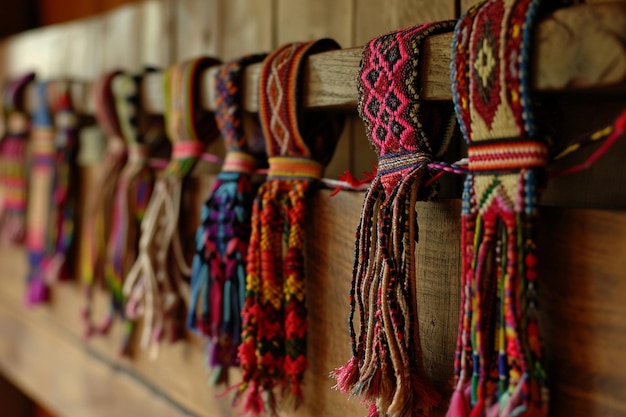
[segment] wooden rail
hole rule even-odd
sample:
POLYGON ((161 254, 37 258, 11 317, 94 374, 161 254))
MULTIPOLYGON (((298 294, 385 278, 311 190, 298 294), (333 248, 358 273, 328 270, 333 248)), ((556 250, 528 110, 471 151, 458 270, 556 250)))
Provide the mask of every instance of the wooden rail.
MULTIPOLYGON (((626 2, 580 5, 559 10, 542 21, 537 30, 535 41, 535 54, 533 73, 533 85, 536 90, 543 91, 611 88, 615 91, 625 92, 626 70, 626 2)), ((361 55, 361 47, 311 55, 305 67, 304 108, 311 109, 352 110, 356 108, 357 94, 356 81, 361 55)), ((426 40, 421 78, 422 96, 424 100, 451 100, 449 67, 451 34, 431 36, 426 40)), ((143 106, 150 114, 162 114, 164 109, 162 72, 145 76, 143 88, 143 106)), ((258 80, 261 64, 256 64, 246 69, 244 88, 244 108, 252 113, 258 111, 258 80)), ((73 82, 71 87, 75 106, 80 113, 93 114, 93 104, 90 96, 91 82, 73 82)), ((209 111, 215 110, 215 93, 214 84, 217 68, 206 70, 203 78, 202 106, 209 111)), ((34 99, 32 90, 27 97, 27 107, 32 110, 34 99)))

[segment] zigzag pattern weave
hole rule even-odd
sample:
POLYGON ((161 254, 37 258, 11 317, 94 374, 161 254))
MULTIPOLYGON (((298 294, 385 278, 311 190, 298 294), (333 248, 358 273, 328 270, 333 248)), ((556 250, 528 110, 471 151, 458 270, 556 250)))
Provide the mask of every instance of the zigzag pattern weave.
POLYGON ((488 0, 471 9, 457 23, 452 48, 452 84, 455 109, 469 148, 469 171, 463 195, 462 222, 462 299, 455 365, 457 383, 447 417, 480 416, 547 416, 547 392, 538 327, 536 293, 537 278, 535 244, 535 226, 537 215, 538 186, 542 183, 548 154, 547 147, 535 126, 530 95, 530 55, 533 30, 540 6, 550 3, 537 0, 488 0))
MULTIPOLYGON (((243 70, 249 65, 264 60, 265 54, 244 56, 221 66, 216 80, 217 102, 215 117, 227 150, 226 160, 208 198, 202 207, 201 222, 196 234, 196 253, 193 260, 191 282, 191 303, 189 307, 187 323, 190 329, 199 331, 206 336, 209 343, 209 365, 213 368, 212 383, 228 383, 228 367, 237 365, 237 351, 241 338, 241 312, 244 302, 246 257, 250 235, 250 223, 252 204, 256 191, 251 179, 251 173, 256 167, 256 160, 248 146, 243 126, 243 114, 241 106, 243 70)), ((260 139, 251 137, 252 144, 260 139)), ((257 136, 262 138, 259 125, 257 136)))
POLYGON ((429 199, 436 191, 436 185, 422 186, 429 178, 428 164, 447 147, 452 133, 453 110, 450 103, 421 103, 420 86, 421 47, 426 37, 451 31, 455 22, 429 23, 396 31, 371 40, 364 48, 357 82, 359 90, 358 112, 365 124, 367 134, 379 157, 377 173, 366 195, 356 236, 356 248, 350 300, 350 329, 352 357, 348 363, 334 371, 338 390, 361 398, 369 407, 369 416, 421 416, 437 403, 439 396, 426 377, 422 364, 420 342, 417 332, 415 294, 415 261, 413 256, 417 239, 415 203, 418 199, 429 199), (359 318, 358 334, 353 323, 357 310, 359 318))
POLYGON ((56 150, 55 147, 53 121, 48 108, 47 91, 48 84, 44 82, 39 82, 35 85, 37 102, 33 118, 30 171, 27 218, 26 243, 28 250, 29 263, 27 303, 31 305, 46 302, 50 293, 45 277, 47 259, 54 253, 54 246, 50 239, 50 233, 53 228, 53 214, 51 213, 54 184, 56 150))
POLYGON ((52 94, 56 97, 53 105, 55 124, 56 167, 54 177, 52 203, 54 217, 51 221, 51 238, 54 243, 54 254, 47 264, 46 276, 53 282, 61 278, 68 279, 72 274, 71 267, 74 263, 74 254, 75 215, 77 207, 79 186, 76 160, 78 152, 78 119, 72 108, 70 96, 67 83, 55 83, 56 90, 52 94))
POLYGON ((105 277, 106 254, 107 242, 111 232, 112 218, 115 194, 117 183, 127 157, 127 152, 115 107, 115 101, 112 89, 113 81, 122 72, 114 71, 104 75, 96 81, 93 92, 97 122, 106 134, 107 144, 105 151, 93 189, 98 191, 92 194, 87 202, 85 232, 86 243, 82 249, 80 259, 80 266, 82 278, 85 284, 86 304, 82 314, 85 325, 85 335, 89 337, 103 330, 99 323, 95 323, 92 316, 93 302, 93 293, 97 285, 101 285, 105 277))
POLYGON ((8 83, 3 90, 3 107, 6 118, 6 134, 0 140, 0 189, 1 193, 0 206, 0 240, 7 243, 14 244, 22 243, 25 230, 25 215, 27 202, 26 195, 27 191, 26 142, 29 130, 28 116, 19 107, 18 99, 23 93, 24 87, 34 79, 34 73, 28 73, 8 83))
POLYGON ((145 131, 149 128, 140 106, 140 88, 141 76, 133 76, 129 74, 119 74, 112 84, 116 112, 122 134, 128 148, 128 158, 120 174, 117 184, 113 209, 111 232, 108 242, 105 278, 111 299, 110 311, 98 331, 106 334, 116 316, 125 323, 125 331, 121 347, 121 355, 130 355, 131 341, 135 326, 133 321, 127 319, 123 306, 125 301, 122 292, 123 282, 137 256, 139 228, 147 207, 154 183, 154 174, 148 163, 148 148, 144 140, 145 131))
POLYGON ((183 334, 185 308, 181 294, 182 275, 190 275, 191 271, 185 261, 178 232, 178 227, 182 190, 182 182, 194 166, 205 147, 218 136, 214 117, 198 110, 200 106, 200 90, 199 85, 202 73, 208 68, 220 64, 215 58, 202 57, 177 64, 169 68, 164 77, 165 105, 165 119, 168 136, 173 145, 171 159, 166 168, 163 177, 157 180, 140 227, 139 253, 123 284, 123 294, 126 299, 126 315, 134 321, 143 312, 143 329, 140 346, 150 348, 153 356, 157 354, 159 343, 166 333, 171 342, 178 340, 183 334))
POLYGON ((336 43, 328 38, 314 42, 289 44, 275 50, 265 61, 260 75, 259 90, 260 115, 270 167, 267 182, 261 186, 253 206, 252 225, 247 261, 246 289, 243 316, 242 342, 238 354, 244 376, 237 395, 243 395, 244 410, 255 416, 268 410, 274 414, 277 404, 274 388, 280 387, 283 394, 294 398, 296 406, 302 401, 301 383, 306 367, 306 318, 304 262, 305 222, 308 215, 307 207, 311 194, 324 166, 332 156, 343 121, 340 115, 316 113, 302 114, 299 105, 304 62, 309 54, 340 48, 336 43))

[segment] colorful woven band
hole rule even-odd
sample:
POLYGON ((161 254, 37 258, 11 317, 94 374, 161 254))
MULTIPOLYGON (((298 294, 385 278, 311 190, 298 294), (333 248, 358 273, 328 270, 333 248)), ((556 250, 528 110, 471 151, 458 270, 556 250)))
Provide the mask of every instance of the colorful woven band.
POLYGON ((166 175, 185 177, 190 171, 206 145, 217 137, 218 133, 215 119, 212 114, 202 111, 200 103, 201 90, 198 88, 203 72, 211 66, 220 65, 219 61, 213 58, 205 57, 184 62, 168 69, 164 77, 165 99, 165 115, 166 131, 173 145, 172 160, 166 169, 166 175))
POLYGON ((255 54, 246 56, 232 61, 221 66, 217 75, 215 88, 217 93, 215 117, 222 137, 225 142, 227 152, 248 152, 256 150, 250 148, 248 143, 255 143, 263 139, 262 135, 255 125, 253 137, 246 137, 244 130, 242 99, 243 76, 245 68, 249 65, 263 61, 267 55, 265 54, 255 54))
POLYGON ((37 104, 33 116, 33 126, 31 152, 31 174, 28 201, 26 241, 29 254, 29 263, 27 303, 31 305, 48 301, 48 287, 45 281, 45 269, 47 260, 54 250, 49 238, 52 227, 50 210, 54 208, 52 203, 53 183, 55 172, 55 148, 53 123, 48 106, 47 83, 39 82, 35 87, 37 104))
POLYGON ((469 163, 471 167, 472 173, 487 173, 513 171, 519 170, 525 168, 538 168, 545 167, 548 159, 548 147, 543 143, 535 141, 503 141, 501 142, 491 140, 483 142, 479 142, 468 149, 469 163))
POLYGON ((25 230, 25 221, 27 182, 26 159, 26 141, 29 129, 28 115, 22 111, 21 101, 25 88, 34 78, 34 73, 28 73, 8 83, 3 89, 3 109, 6 117, 5 122, 6 131, 4 136, 0 140, 0 239, 11 244, 17 244, 23 241, 25 230))
POLYGON ((268 159, 269 164, 268 179, 321 179, 324 166, 313 160, 307 158, 285 157, 272 157, 268 159))
POLYGON ((463 193, 461 251, 462 255, 461 308, 455 362, 455 370, 458 381, 447 416, 456 417, 492 415, 507 416, 547 416, 547 392, 545 371, 543 365, 535 297, 537 284, 535 230, 537 215, 538 187, 543 181, 548 150, 535 124, 530 88, 531 54, 534 28, 540 8, 557 6, 560 2, 533 0, 489 0, 472 7, 457 23, 453 40, 451 74, 454 105, 464 138, 468 144, 469 170, 463 193))
POLYGON ((243 379, 238 395, 244 394, 244 410, 254 415, 268 410, 274 414, 277 405, 274 388, 280 385, 284 395, 295 398, 296 407, 302 400, 301 383, 307 366, 306 355, 306 338, 307 324, 305 298, 304 253, 305 229, 309 200, 322 167, 331 159, 344 118, 336 113, 303 113, 300 105, 305 60, 311 54, 339 48, 337 43, 327 38, 314 42, 289 44, 275 50, 264 62, 259 80, 259 114, 266 142, 266 150, 271 161, 270 174, 266 183, 261 186, 253 207, 252 228, 248 253, 246 296, 243 313, 242 343, 238 353, 243 373, 243 379))
POLYGON ((435 156, 444 152, 452 134, 453 107, 448 103, 421 103, 420 94, 421 47, 426 37, 452 31, 453 21, 424 24, 392 32, 372 40, 364 47, 357 82, 359 92, 358 111, 365 125, 367 134, 379 157, 377 173, 366 195, 357 234, 350 300, 350 332, 353 357, 343 366, 334 371, 338 389, 345 393, 362 397, 371 410, 369 415, 410 416, 422 415, 437 403, 439 396, 430 383, 422 366, 420 341, 417 329, 415 297, 415 244, 417 237, 415 200, 430 198, 437 188, 420 186, 429 176, 428 165, 435 156), (358 334, 353 323, 357 308, 359 317, 358 334))
POLYGON ((123 307, 125 302, 122 292, 124 279, 136 258, 140 223, 146 210, 152 191, 154 180, 154 174, 148 164, 149 148, 143 143, 146 130, 150 128, 148 117, 142 110, 140 104, 142 75, 119 74, 113 81, 112 85, 116 114, 128 151, 128 158, 121 172, 116 186, 112 217, 111 233, 108 242, 105 278, 111 299, 110 312, 98 329, 98 333, 106 333, 116 317, 125 322, 125 331, 121 347, 121 355, 130 355, 132 335, 135 329, 134 322, 127 320, 123 307))
POLYGON ((116 78, 123 75, 120 71, 114 71, 104 75, 97 80, 92 91, 95 105, 96 118, 98 123, 107 136, 107 144, 92 192, 87 201, 87 212, 84 235, 85 243, 81 250, 80 262, 82 278, 85 284, 86 298, 86 306, 82 313, 85 324, 85 333, 87 337, 105 330, 99 324, 94 322, 92 314, 93 293, 97 285, 102 285, 104 280, 107 266, 107 249, 113 225, 113 214, 115 202, 115 194, 120 174, 126 161, 126 155, 127 149, 116 108, 116 99, 113 92, 113 88, 116 78))
POLYGON ((256 166, 256 159, 251 155, 247 153, 243 152, 231 151, 227 153, 222 166, 222 172, 238 172, 247 174, 251 174, 255 170, 256 166))
POLYGON ((78 118, 72 107, 68 82, 58 81, 50 85, 53 98, 51 102, 54 114, 55 126, 56 165, 53 188, 52 207, 50 213, 55 215, 51 219, 53 229, 51 238, 55 248, 53 256, 48 262, 46 274, 48 280, 54 282, 61 278, 66 279, 72 277, 75 271, 69 270, 74 264, 75 247, 74 242, 76 212, 78 201, 79 183, 76 159, 78 152, 78 118))
POLYGON ((169 138, 173 145, 172 158, 166 168, 164 177, 157 181, 141 223, 138 255, 123 284, 122 293, 126 300, 125 312, 130 319, 135 320, 141 310, 143 314, 143 331, 140 346, 152 349, 152 355, 157 355, 159 343, 165 334, 172 342, 182 337, 184 307, 182 293, 182 275, 190 275, 191 271, 186 263, 178 233, 178 227, 183 178, 188 175, 205 146, 217 138, 215 119, 200 109, 200 82, 203 72, 210 67, 220 63, 214 58, 202 57, 177 64, 167 70, 164 83, 165 99, 165 120, 169 138))
POLYGON ((213 372, 211 380, 215 384, 228 382, 228 367, 238 364, 236 354, 241 338, 241 310, 244 302, 246 257, 250 235, 250 222, 252 203, 257 189, 252 185, 251 176, 257 165, 257 158, 251 153, 259 147, 254 144, 261 139, 259 122, 253 123, 251 136, 245 136, 242 104, 243 72, 246 66, 261 61, 266 55, 259 54, 243 57, 221 66, 216 79, 217 103, 215 117, 227 150, 225 161, 209 196, 202 208, 201 223, 196 234, 196 254, 193 260, 191 282, 191 302, 188 314, 187 324, 190 329, 201 332, 208 339, 208 362, 213 372), (252 147, 247 146, 251 141, 252 147))

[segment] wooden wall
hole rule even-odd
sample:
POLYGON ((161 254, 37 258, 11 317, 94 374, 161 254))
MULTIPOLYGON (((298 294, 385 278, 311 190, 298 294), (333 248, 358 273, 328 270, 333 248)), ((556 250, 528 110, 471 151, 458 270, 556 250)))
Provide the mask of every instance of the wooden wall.
MULTIPOLYGON (((386 31, 426 21, 454 18, 472 1, 456 0, 158 0, 147 0, 124 5, 87 18, 22 34, 0 45, 0 79, 33 68, 43 78, 67 77, 90 80, 109 69, 121 67, 135 72, 145 65, 164 67, 172 62, 201 54, 212 54, 226 60, 251 52, 268 51, 285 42, 333 36, 344 47, 357 46, 386 31)), ((79 287, 70 283, 55 288, 52 306, 23 314, 21 302, 26 261, 23 251, 1 250, 0 257, 0 341, 0 369, 20 385, 46 402, 58 415, 167 415, 232 416, 228 398, 216 398, 217 390, 207 387, 201 342, 193 337, 186 343, 165 347, 156 362, 141 354, 131 362, 116 357, 117 336, 85 342, 81 338, 81 323, 78 313, 83 303, 79 287)), ((626 363, 624 359, 624 286, 626 215, 619 211, 543 207, 541 232, 542 276, 546 277, 542 295, 547 350, 553 397, 552 416, 626 416, 626 363)), ((360 405, 332 390, 328 371, 349 359, 346 321, 354 235, 363 194, 345 192, 331 200, 326 190, 315 197, 308 252, 310 329, 309 342, 310 367, 306 377, 306 405, 294 413, 286 409, 281 416, 357 417, 366 413, 360 405)), ((443 393, 450 389, 458 304, 458 274, 459 200, 446 200, 418 205, 420 240, 416 254, 420 328, 427 370, 443 393)), ((335 177, 344 170, 368 170, 375 158, 366 141, 363 126, 353 113, 326 176, 335 177)), ((581 189, 581 195, 594 188, 611 189, 611 179, 592 177, 581 189)), ((200 198, 207 192, 211 177, 196 178, 193 188, 200 198)), ((569 130, 589 128, 590 120, 581 118, 569 124, 569 130)), ((613 167, 623 161, 626 145, 613 152, 613 167)), ((607 190, 610 207, 624 209, 626 201, 612 201, 607 190)), ((623 97, 616 97, 614 108, 624 106, 623 97)), ((583 111, 591 106, 578 96, 583 111)))

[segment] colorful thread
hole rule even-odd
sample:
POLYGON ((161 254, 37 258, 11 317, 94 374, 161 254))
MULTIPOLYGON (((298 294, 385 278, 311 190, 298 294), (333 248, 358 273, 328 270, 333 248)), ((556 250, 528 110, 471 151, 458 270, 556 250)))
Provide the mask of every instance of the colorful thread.
POLYGON ((431 180, 430 165, 434 156, 440 156, 446 150, 455 125, 451 103, 421 103, 419 79, 421 63, 421 45, 428 36, 452 31, 454 21, 425 24, 396 31, 371 40, 364 48, 357 83, 359 91, 358 111, 365 125, 367 135, 378 154, 378 168, 366 195, 356 236, 356 245, 350 302, 349 330, 353 357, 344 365, 333 372, 337 382, 336 389, 360 398, 369 406, 369 416, 422 416, 439 401, 439 395, 432 386, 423 369, 419 336, 417 332, 415 291, 415 244, 418 238, 415 201, 429 199, 437 193, 437 183, 431 180), (359 317, 358 333, 353 323, 356 311, 359 317))
MULTIPOLYGON (((237 351, 241 338, 241 311, 244 302, 246 258, 250 236, 250 222, 252 203, 257 191, 250 176, 257 166, 257 159, 250 149, 244 130, 241 104, 243 72, 246 66, 264 60, 265 54, 247 56, 230 62, 221 66, 216 79, 217 103, 215 117, 227 150, 226 158, 208 199, 202 206, 201 223, 196 234, 196 253, 193 259, 191 281, 191 298, 187 320, 188 327, 205 335, 209 344, 209 365, 213 368, 212 383, 228 383, 228 368, 238 364, 237 351)), ((253 143, 258 141, 257 135, 261 136, 259 126, 257 134, 248 140, 253 143)))
POLYGON ((306 334, 307 330, 304 265, 305 221, 308 217, 308 205, 321 173, 320 166, 326 165, 332 156, 343 122, 343 117, 336 114, 309 113, 302 114, 300 106, 304 61, 311 54, 340 48, 337 43, 328 38, 314 42, 288 44, 276 50, 264 61, 259 82, 260 117, 270 163, 267 182, 262 185, 254 202, 252 214, 252 228, 247 259, 246 293, 243 314, 242 342, 239 348, 238 355, 243 372, 243 380, 239 387, 237 399, 241 401, 245 412, 255 415, 265 412, 275 413, 277 406, 275 388, 280 387, 283 397, 292 398, 296 408, 302 400, 301 383, 307 366, 306 355, 306 334), (291 159, 290 166, 285 170, 285 158, 291 159))

